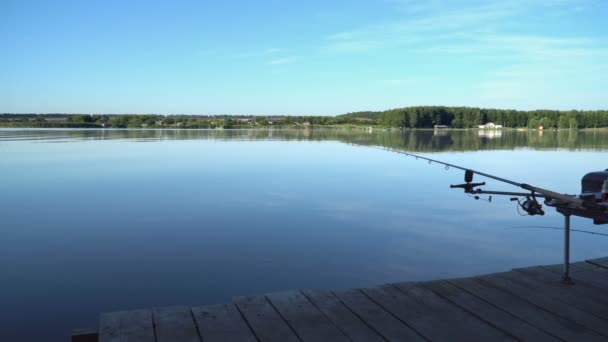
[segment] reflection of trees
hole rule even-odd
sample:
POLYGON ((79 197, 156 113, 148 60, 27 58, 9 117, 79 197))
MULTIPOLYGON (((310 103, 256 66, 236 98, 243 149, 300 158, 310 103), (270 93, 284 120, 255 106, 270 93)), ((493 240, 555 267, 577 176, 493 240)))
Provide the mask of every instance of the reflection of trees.
POLYGON ((290 129, 285 130, 259 129, 225 130, 150 130, 94 129, 66 130, 62 129, 42 130, 22 129, 24 130, 0 130, 0 140, 34 139, 39 140, 104 140, 153 141, 176 140, 305 140, 316 141, 331 140, 358 145, 381 146, 404 150, 421 152, 450 151, 499 150, 521 148, 548 149, 585 149, 604 150, 608 149, 608 131, 578 131, 574 130, 546 131, 541 135, 536 131, 519 131, 505 130, 502 135, 491 138, 480 136, 476 130, 451 130, 448 134, 436 135, 432 130, 376 131, 371 132, 361 129, 312 129, 308 130, 290 129))

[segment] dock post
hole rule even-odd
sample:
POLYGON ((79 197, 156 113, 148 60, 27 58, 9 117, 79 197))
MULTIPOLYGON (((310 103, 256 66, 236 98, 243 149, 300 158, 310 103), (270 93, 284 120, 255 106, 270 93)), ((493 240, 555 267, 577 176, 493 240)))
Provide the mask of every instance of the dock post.
POLYGON ((562 282, 566 284, 574 284, 570 276, 570 214, 564 214, 565 221, 564 230, 564 260, 563 271, 562 282))

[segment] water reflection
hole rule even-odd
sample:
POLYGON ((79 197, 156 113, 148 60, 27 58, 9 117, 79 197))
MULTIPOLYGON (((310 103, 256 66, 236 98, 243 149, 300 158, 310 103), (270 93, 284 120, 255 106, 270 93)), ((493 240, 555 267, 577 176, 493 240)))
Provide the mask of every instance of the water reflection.
POLYGON ((494 139, 495 138, 501 138, 502 136, 503 131, 501 130, 479 130, 478 132, 478 136, 482 138, 494 139))
POLYGON ((123 129, 0 129, 0 141, 31 140, 49 142, 61 142, 77 140, 126 140, 139 142, 173 140, 258 140, 301 141, 305 140, 316 141, 337 141, 360 145, 374 145, 420 152, 459 151, 504 150, 523 148, 544 149, 567 149, 604 150, 608 149, 608 130, 579 131, 575 130, 546 131, 524 130, 379 130, 357 129, 297 129, 278 130, 274 129, 202 130, 151 130, 139 129, 135 130, 123 129))

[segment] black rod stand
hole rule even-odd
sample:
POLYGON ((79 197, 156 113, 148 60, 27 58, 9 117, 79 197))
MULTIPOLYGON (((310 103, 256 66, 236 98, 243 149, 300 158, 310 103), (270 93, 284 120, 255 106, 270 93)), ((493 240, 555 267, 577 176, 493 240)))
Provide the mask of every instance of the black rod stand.
POLYGON ((565 221, 564 230, 564 260, 563 271, 562 282, 566 284, 574 284, 570 276, 570 214, 564 214, 565 221))

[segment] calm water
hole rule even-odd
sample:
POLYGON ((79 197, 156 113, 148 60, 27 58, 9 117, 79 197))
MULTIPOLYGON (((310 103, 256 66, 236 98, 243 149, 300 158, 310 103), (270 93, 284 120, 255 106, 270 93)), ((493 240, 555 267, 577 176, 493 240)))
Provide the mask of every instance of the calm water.
MULTIPOLYGON (((562 231, 521 226, 562 227, 562 217, 548 209, 545 217, 520 217, 508 198, 495 198, 492 203, 470 199, 460 190, 451 190, 448 185, 462 182, 463 173, 373 147, 382 146, 405 150, 565 193, 579 193, 580 179, 586 172, 607 169, 608 133, 580 132, 505 132, 501 134, 480 136, 477 131, 435 134, 431 131, 406 132, 320 131, 0 130, 0 290, 0 340, 68 340, 72 327, 97 327, 98 312, 178 304, 196 305, 227 302, 234 296, 300 288, 334 289, 366 286, 397 281, 454 277, 509 270, 514 267, 561 262, 562 231)), ((608 237, 574 234, 571 253, 574 261, 608 255, 608 237)), ((573 228, 606 232, 606 226, 593 226, 589 220, 573 219, 573 228)), ((489 179, 487 189, 514 190, 489 179)))

